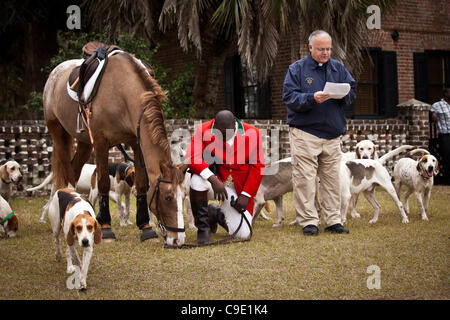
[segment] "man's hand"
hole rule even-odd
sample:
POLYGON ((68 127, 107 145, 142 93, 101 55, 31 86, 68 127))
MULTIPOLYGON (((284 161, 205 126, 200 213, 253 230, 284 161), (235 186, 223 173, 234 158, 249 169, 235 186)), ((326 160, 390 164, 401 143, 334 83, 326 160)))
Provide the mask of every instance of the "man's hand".
POLYGON ((230 203, 237 211, 241 213, 245 212, 246 209, 248 204, 249 198, 246 196, 242 194, 240 194, 235 202, 233 197, 232 200, 230 203))
POLYGON ((214 198, 219 200, 220 201, 226 201, 224 200, 228 199, 228 195, 224 185, 217 177, 217 176, 214 175, 207 179, 211 183, 214 193, 214 198))
POLYGON ((314 98, 317 103, 322 103, 331 97, 329 93, 325 93, 322 91, 318 91, 314 93, 314 98))

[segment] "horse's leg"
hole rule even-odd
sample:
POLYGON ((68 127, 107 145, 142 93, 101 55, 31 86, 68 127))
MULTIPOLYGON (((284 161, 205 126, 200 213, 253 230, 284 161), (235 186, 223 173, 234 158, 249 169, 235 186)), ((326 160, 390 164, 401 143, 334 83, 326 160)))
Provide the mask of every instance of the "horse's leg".
POLYGON ((79 179, 83 165, 88 161, 92 152, 92 145, 87 143, 84 143, 80 141, 78 141, 77 148, 76 152, 71 162, 74 173, 75 178, 76 182, 79 179))
POLYGON ((76 180, 71 164, 71 160, 73 152, 73 139, 67 131, 61 125, 58 120, 47 121, 47 126, 53 142, 52 166, 53 178, 53 184, 56 190, 67 187, 70 183, 75 188, 76 180))
POLYGON ((149 223, 150 222, 149 211, 149 206, 147 200, 147 192, 148 188, 147 181, 147 174, 143 163, 141 162, 140 149, 136 143, 132 143, 131 146, 133 150, 135 163, 135 172, 136 198, 136 224, 142 232, 140 237, 141 241, 158 237, 157 233, 153 230, 149 223))
POLYGON ((111 229, 111 217, 109 207, 109 200, 110 182, 108 166, 109 143, 103 133, 101 132, 95 134, 94 139, 94 148, 95 154, 98 189, 99 209, 97 217, 97 220, 101 226, 102 232, 102 239, 109 241, 114 241, 115 236, 111 229))

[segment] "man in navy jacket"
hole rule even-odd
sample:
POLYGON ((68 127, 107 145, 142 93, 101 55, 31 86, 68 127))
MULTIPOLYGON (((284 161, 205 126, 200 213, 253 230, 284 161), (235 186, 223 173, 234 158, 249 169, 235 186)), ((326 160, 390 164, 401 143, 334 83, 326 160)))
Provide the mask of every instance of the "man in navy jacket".
POLYGON ((321 188, 320 196, 324 213, 325 230, 335 233, 349 233, 348 229, 342 226, 340 210, 339 170, 341 157, 340 138, 346 129, 346 121, 343 107, 351 104, 355 98, 356 82, 342 63, 330 58, 332 39, 326 31, 316 30, 309 36, 309 45, 310 55, 290 65, 285 77, 283 91, 283 100, 287 107, 287 122, 290 127, 290 138, 293 169, 294 203, 298 221, 305 235, 318 235, 319 217, 314 202, 316 176, 320 176, 321 188), (326 82, 343 83, 349 83, 351 88, 349 93, 341 99, 332 99, 329 94, 322 91, 326 82))

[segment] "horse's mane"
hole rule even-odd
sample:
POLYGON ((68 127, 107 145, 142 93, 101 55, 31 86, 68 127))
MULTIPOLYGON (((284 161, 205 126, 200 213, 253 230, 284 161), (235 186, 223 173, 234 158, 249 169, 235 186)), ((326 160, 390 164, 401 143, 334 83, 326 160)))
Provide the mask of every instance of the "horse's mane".
POLYGON ((161 87, 153 77, 151 77, 145 68, 137 63, 137 62, 129 53, 125 53, 124 55, 134 68, 136 72, 141 79, 147 91, 141 95, 141 106, 146 108, 143 115, 143 121, 149 124, 150 130, 150 135, 152 143, 161 147, 168 157, 168 161, 171 165, 170 147, 165 126, 165 121, 162 106, 162 101, 166 99, 166 95, 161 87))

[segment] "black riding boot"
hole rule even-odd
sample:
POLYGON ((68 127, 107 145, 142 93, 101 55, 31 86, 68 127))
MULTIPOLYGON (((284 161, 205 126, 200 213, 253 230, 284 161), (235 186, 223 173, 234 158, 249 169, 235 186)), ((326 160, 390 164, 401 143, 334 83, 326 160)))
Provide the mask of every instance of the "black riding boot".
POLYGON ((109 207, 109 195, 107 194, 99 194, 99 212, 96 218, 99 223, 102 227, 101 226, 102 234, 102 239, 107 240, 114 240, 116 239, 115 235, 111 229, 111 219, 109 207))
POLYGON ((208 213, 209 223, 210 229, 212 233, 216 233, 218 224, 224 228, 228 233, 228 228, 224 214, 220 207, 213 203, 208 205, 208 213))
POLYGON ((194 218, 195 225, 197 228, 197 240, 198 244, 208 244, 210 241, 210 230, 208 214, 208 210, 207 191, 196 191, 190 188, 190 198, 192 210, 194 218))
POLYGON ((142 241, 158 237, 157 233, 149 226, 149 216, 147 200, 147 194, 138 194, 136 197, 136 210, 137 208, 136 217, 136 223, 138 227, 142 232, 140 238, 141 242, 142 241))

